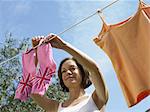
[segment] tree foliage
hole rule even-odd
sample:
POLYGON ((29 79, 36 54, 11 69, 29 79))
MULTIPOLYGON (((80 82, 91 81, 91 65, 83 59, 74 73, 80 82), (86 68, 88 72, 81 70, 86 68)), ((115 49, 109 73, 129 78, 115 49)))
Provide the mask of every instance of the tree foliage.
MULTIPOLYGON (((17 40, 13 38, 11 34, 7 35, 6 39, 5 37, 5 41, 0 47, 0 63, 13 57, 16 56, 16 57, 1 65, 0 66, 0 108, 1 112, 45 112, 39 106, 35 104, 33 100, 31 98, 27 101, 26 102, 22 102, 18 100, 14 100, 15 92, 17 85, 18 84, 22 74, 21 55, 21 54, 25 49, 29 42, 29 39, 23 39, 20 41, 17 40)), ((56 75, 54 75, 53 78, 52 83, 47 92, 46 95, 50 98, 61 102, 67 98, 67 94, 63 92, 58 82, 58 79, 56 75)))

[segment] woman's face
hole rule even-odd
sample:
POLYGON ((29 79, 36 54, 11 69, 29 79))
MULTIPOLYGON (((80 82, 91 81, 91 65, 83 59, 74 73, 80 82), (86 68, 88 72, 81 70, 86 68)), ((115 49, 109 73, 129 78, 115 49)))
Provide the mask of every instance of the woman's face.
POLYGON ((82 78, 80 72, 80 71, 74 60, 68 60, 64 62, 61 68, 62 78, 63 81, 65 85, 68 89, 78 87, 80 86, 81 88, 81 84, 82 78))

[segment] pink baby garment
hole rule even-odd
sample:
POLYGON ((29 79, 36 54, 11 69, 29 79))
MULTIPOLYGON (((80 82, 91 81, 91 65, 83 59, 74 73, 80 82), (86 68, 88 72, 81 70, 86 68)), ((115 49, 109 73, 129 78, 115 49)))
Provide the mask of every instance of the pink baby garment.
POLYGON ((34 74, 35 76, 36 71, 34 59, 34 51, 29 52, 31 53, 23 53, 22 56, 22 62, 23 68, 22 72, 23 70, 23 75, 21 80, 20 81, 16 90, 15 97, 15 99, 20 99, 22 101, 26 101, 28 98, 31 92, 32 84, 32 78, 34 74))
POLYGON ((32 88, 32 92, 31 93, 37 94, 44 95, 48 88, 50 84, 51 80, 52 74, 55 73, 56 69, 56 65, 54 59, 53 60, 52 48, 50 44, 47 44, 43 45, 37 48, 37 55, 39 63, 40 68, 37 74, 34 76, 32 86, 33 84, 32 88))

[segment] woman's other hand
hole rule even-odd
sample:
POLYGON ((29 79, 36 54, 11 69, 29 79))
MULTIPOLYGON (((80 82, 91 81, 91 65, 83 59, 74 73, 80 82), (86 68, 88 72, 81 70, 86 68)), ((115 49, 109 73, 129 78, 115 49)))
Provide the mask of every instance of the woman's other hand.
POLYGON ((35 36, 37 37, 33 37, 32 40, 32 46, 34 47, 40 44, 42 44, 45 39, 44 40, 44 36, 35 36))
POLYGON ((67 43, 58 36, 53 34, 49 34, 51 35, 48 35, 44 41, 47 42, 45 41, 49 41, 51 43, 52 47, 60 49, 64 49, 63 48, 66 44, 67 43))

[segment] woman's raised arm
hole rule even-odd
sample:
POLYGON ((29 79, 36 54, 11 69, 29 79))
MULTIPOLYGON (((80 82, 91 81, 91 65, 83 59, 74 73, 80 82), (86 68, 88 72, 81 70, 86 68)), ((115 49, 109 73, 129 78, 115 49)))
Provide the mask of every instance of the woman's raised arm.
MULTIPOLYGON (((95 87, 95 90, 92 96, 93 96, 93 98, 99 109, 104 105, 105 105, 108 99, 108 91, 107 89, 101 73, 99 68, 98 67, 98 66, 94 60, 87 55, 81 51, 77 49, 70 44, 61 39, 60 37, 56 36, 55 35, 55 39, 54 37, 50 42, 53 47, 61 49, 67 52, 72 55, 75 59, 77 59, 80 64, 81 64, 89 71, 91 75, 90 76, 95 87)), ((53 36, 49 36, 50 39, 53 36)))

